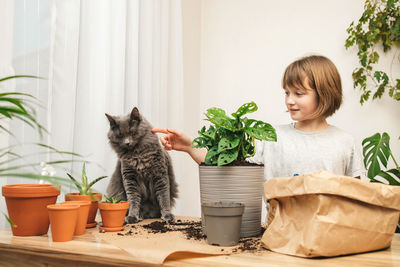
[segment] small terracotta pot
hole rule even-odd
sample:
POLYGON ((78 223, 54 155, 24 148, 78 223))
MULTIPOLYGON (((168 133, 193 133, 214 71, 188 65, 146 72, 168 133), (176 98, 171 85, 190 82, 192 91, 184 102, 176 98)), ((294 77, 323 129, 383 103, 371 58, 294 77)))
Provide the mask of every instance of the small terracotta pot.
POLYGON ((74 233, 77 219, 78 215, 79 205, 70 204, 60 205, 55 204, 46 206, 48 210, 50 221, 50 225, 53 242, 63 242, 72 240, 74 233))
POLYGON ((118 203, 114 203, 100 202, 99 205, 100 212, 102 219, 102 226, 98 227, 101 229, 109 232, 116 231, 120 231, 124 229, 124 221, 126 214, 127 211, 129 207, 129 202, 125 201, 122 201, 118 203))
POLYGON ((12 222, 17 226, 12 228, 13 235, 18 236, 29 236, 42 235, 48 233, 49 223, 49 219, 47 209, 47 205, 56 203, 57 197, 60 193, 59 187, 57 188, 49 184, 15 184, 11 185, 2 186, 2 194, 5 198, 9 216, 12 222))
POLYGON ((65 200, 68 201, 78 201, 76 200, 83 201, 91 201, 91 205, 89 211, 88 219, 87 221, 86 228, 90 228, 94 227, 98 224, 95 220, 97 212, 98 206, 98 201, 101 201, 102 197, 102 193, 93 193, 90 195, 80 195, 80 193, 69 193, 65 195, 65 200))
POLYGON ((65 205, 77 205, 81 206, 79 207, 77 219, 74 235, 81 235, 85 233, 87 220, 88 218, 91 202, 89 201, 66 201, 60 204, 65 205))

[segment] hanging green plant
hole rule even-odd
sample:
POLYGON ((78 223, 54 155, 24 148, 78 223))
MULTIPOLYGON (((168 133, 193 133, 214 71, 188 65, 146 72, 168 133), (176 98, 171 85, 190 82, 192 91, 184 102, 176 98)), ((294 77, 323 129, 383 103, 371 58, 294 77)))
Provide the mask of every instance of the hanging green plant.
POLYGON ((355 69, 352 74, 353 80, 353 87, 362 91, 360 101, 361 104, 369 100, 372 94, 372 99, 381 98, 383 94, 387 91, 389 96, 395 100, 400 101, 400 77, 392 77, 392 67, 394 63, 400 62, 400 0, 366 0, 363 14, 356 25, 353 21, 347 30, 348 35, 345 45, 346 49, 355 45, 358 49, 358 57, 361 66, 355 69), (375 69, 373 65, 377 64, 380 58, 380 45, 385 53, 392 49, 395 49, 389 73, 382 70, 375 69))

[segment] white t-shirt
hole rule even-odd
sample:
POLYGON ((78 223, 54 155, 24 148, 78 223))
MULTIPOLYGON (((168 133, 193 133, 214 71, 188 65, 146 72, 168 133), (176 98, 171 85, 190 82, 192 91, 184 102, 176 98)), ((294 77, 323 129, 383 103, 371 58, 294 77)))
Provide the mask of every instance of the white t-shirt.
POLYGON ((264 163, 265 180, 276 177, 290 177, 296 174, 300 175, 318 170, 326 170, 336 174, 354 177, 365 175, 360 145, 357 145, 353 137, 344 131, 336 127, 331 125, 327 128, 316 132, 303 132, 294 128, 294 123, 275 127, 277 135, 277 142, 256 141, 256 153, 249 161, 255 163, 264 163))

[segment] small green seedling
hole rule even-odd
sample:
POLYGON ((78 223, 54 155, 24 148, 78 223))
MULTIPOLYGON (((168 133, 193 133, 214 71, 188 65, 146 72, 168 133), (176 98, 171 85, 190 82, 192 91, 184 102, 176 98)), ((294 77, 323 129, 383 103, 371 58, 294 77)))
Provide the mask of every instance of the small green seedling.
POLYGON ((104 195, 105 199, 106 197, 106 202, 109 203, 115 204, 120 202, 122 199, 121 200, 121 195, 122 193, 121 192, 119 193, 115 196, 108 196, 104 195))
POLYGON ((12 227, 17 228, 17 226, 6 214, 2 212, 6 219, 10 225, 12 227))
POLYGON ((88 179, 86 175, 85 164, 84 162, 82 172, 81 183, 80 183, 73 177, 68 173, 67 174, 72 181, 80 192, 80 195, 87 195, 91 193, 91 188, 94 184, 107 177, 108 176, 103 176, 99 177, 92 181, 93 182, 88 183, 88 179))

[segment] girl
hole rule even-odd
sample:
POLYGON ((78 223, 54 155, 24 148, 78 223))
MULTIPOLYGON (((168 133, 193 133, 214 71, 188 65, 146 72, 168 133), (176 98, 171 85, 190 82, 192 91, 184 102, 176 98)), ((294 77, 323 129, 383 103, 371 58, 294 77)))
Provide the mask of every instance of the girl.
MULTIPOLYGON (((297 60, 289 65, 284 72, 282 83, 285 95, 285 103, 288 111, 294 123, 276 127, 278 142, 256 141, 256 154, 248 161, 256 163, 265 163, 265 178, 285 177, 312 172, 318 170, 326 170, 337 174, 359 178, 364 173, 361 151, 356 144, 354 139, 351 135, 336 127, 327 123, 326 119, 337 111, 342 102, 342 90, 340 76, 334 64, 327 57, 312 55, 297 60)), ((207 151, 203 149, 193 148, 191 139, 182 132, 171 129, 154 129, 152 131, 167 134, 160 137, 161 142, 167 150, 177 150, 186 152, 199 164, 204 161, 207 151)))

